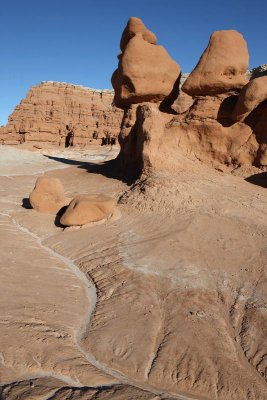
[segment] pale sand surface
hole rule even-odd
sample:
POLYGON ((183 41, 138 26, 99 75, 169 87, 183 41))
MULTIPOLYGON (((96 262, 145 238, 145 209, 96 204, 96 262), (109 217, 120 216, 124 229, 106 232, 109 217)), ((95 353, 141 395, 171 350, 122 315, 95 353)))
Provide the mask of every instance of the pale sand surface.
POLYGON ((105 161, 109 158, 102 148, 86 155, 75 150, 60 154, 61 158, 88 162, 72 165, 54 158, 60 156, 51 149, 52 160, 40 154, 1 146, 0 151, 0 201, 1 242, 0 319, 1 323, 0 346, 0 374, 4 399, 168 399, 249 399, 262 400, 267 398, 266 376, 267 358, 267 288, 266 281, 267 189, 247 183, 241 178, 200 166, 174 177, 153 177, 146 184, 145 190, 131 189, 121 181, 90 171, 92 161, 105 161), (118 207, 122 217, 74 231, 64 231, 54 224, 55 216, 39 214, 22 206, 22 199, 28 197, 38 175, 46 171, 47 175, 60 178, 69 197, 82 193, 103 193, 123 200, 118 207))

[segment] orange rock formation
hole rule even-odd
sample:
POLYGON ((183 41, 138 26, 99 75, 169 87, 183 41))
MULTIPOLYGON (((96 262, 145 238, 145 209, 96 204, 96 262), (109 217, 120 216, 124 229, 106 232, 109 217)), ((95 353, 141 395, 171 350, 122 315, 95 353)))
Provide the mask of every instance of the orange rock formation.
POLYGON ((122 111, 112 105, 114 93, 110 90, 98 90, 90 89, 80 86, 65 83, 51 82, 44 82, 39 85, 32 87, 27 94, 26 98, 22 100, 9 117, 8 124, 4 127, 0 128, 0 143, 13 144, 28 142, 33 144, 50 143, 55 145, 66 146, 70 145, 72 133, 74 135, 73 140, 73 144, 84 145, 94 138, 100 138, 108 134, 117 137, 120 127, 122 111))
POLYGON ((239 32, 232 30, 215 31, 211 36, 208 46, 202 55, 197 65, 183 86, 183 91, 192 96, 207 95, 213 95, 228 92, 231 90, 240 89, 246 84, 248 80, 245 75, 247 71, 248 67, 249 56, 246 42, 243 37, 239 32))
POLYGON ((154 102, 162 101, 167 98, 168 102, 172 103, 178 95, 180 74, 180 68, 163 47, 158 45, 156 36, 146 28, 140 19, 136 18, 130 18, 121 38, 121 46, 122 54, 118 55, 119 63, 118 68, 114 73, 112 77, 112 84, 115 90, 115 96, 114 101, 117 107, 124 108, 134 103, 139 103, 147 101, 154 102))
POLYGON ((32 207, 37 211, 43 213, 50 213, 55 214, 63 207, 69 202, 65 197, 64 192, 64 188, 60 180, 56 178, 44 177, 39 177, 36 182, 34 189, 29 196, 29 200, 32 207))
MULTIPOLYGON (((157 170, 174 172, 180 170, 183 166, 183 157, 193 160, 199 160, 214 166, 221 164, 236 167, 246 164, 264 168, 267 164, 266 115, 267 110, 266 99, 265 77, 258 78, 244 87, 248 80, 246 73, 248 65, 248 54, 246 42, 240 33, 231 30, 214 32, 211 36, 209 44, 196 67, 184 83, 181 91, 172 107, 163 111, 160 103, 161 98, 150 100, 144 96, 137 97, 126 94, 124 105, 129 105, 125 109, 119 139, 121 150, 118 158, 124 171, 135 176, 157 170), (250 115, 245 121, 239 122, 238 114, 243 111, 250 115), (143 104, 136 105, 138 101, 143 104)), ((135 50, 131 56, 131 69, 140 71, 147 70, 147 63, 146 59, 136 61, 135 56, 143 45, 143 36, 135 32, 131 35, 126 36, 131 38, 119 62, 119 71, 122 71, 121 64, 128 47, 135 39, 135 50)), ((135 88, 140 84, 143 87, 152 88, 149 76, 135 74, 135 88)), ((115 99, 123 99, 122 86, 115 84, 115 99)), ((169 72, 167 64, 162 64, 162 75, 169 72)), ((125 44, 125 31, 122 40, 125 44)), ((155 44, 148 45, 156 48, 155 44)))

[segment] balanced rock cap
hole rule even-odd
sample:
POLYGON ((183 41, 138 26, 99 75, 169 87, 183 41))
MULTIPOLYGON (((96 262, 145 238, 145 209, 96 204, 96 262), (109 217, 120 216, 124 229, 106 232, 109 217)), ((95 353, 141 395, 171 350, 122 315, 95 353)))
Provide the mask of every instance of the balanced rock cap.
POLYGON ((118 68, 114 73, 112 77, 112 83, 115 93, 114 102, 117 107, 126 108, 133 104, 145 102, 159 102, 167 98, 172 102, 177 98, 179 91, 180 68, 176 62, 170 57, 168 53, 162 46, 158 46, 155 35, 147 29, 140 19, 134 18, 130 18, 122 36, 121 43, 122 52, 118 57, 119 61, 118 68))
POLYGON ((249 55, 246 42, 241 34, 234 30, 224 30, 220 31, 216 31, 211 35, 209 43, 202 55, 197 65, 183 85, 182 90, 191 96, 212 95, 220 94, 234 90, 241 90, 244 85, 248 82, 248 78, 244 75, 248 71, 249 55))

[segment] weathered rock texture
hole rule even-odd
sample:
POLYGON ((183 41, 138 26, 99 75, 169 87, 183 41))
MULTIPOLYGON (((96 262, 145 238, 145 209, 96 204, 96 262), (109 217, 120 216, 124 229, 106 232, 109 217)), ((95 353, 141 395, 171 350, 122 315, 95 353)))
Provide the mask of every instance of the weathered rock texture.
MULTIPOLYGON (((204 52, 196 68, 185 81, 180 92, 171 109, 163 111, 162 107, 149 101, 138 105, 135 100, 128 99, 129 104, 124 113, 119 138, 121 149, 118 159, 121 163, 121 167, 126 173, 135 176, 153 171, 166 171, 173 172, 181 170, 184 166, 185 160, 200 161, 216 167, 220 164, 233 167, 244 165, 263 167, 267 166, 267 150, 266 117, 267 109, 266 98, 265 77, 258 78, 244 87, 248 80, 247 70, 249 57, 246 43, 241 34, 235 31, 219 31, 212 34, 208 47, 204 52), (244 112, 246 117, 245 121, 240 121, 239 114, 244 112)), ((114 86, 116 95, 120 95, 120 90, 114 86)), ((138 64, 138 68, 143 67, 138 64)))
POLYGON ((112 77, 112 84, 115 90, 115 96, 114 101, 117 106, 123 108, 127 107, 131 104, 145 102, 145 101, 158 102, 167 98, 168 102, 172 103, 178 95, 180 74, 180 68, 163 47, 158 45, 156 36, 146 28, 140 19, 131 17, 123 33, 120 44, 122 52, 118 57, 119 61, 118 69, 114 73, 112 77))
POLYGON ((240 90, 248 81, 245 75, 247 71, 248 67, 249 56, 246 42, 243 37, 239 32, 232 30, 215 31, 211 36, 208 46, 202 55, 197 65, 184 84, 182 90, 188 94, 193 96, 204 95, 213 95, 228 92, 231 90, 240 90))
POLYGON ((75 226, 87 224, 92 222, 96 222, 101 220, 109 218, 112 214, 114 210, 116 203, 115 199, 104 195, 78 195, 72 200, 60 220, 61 224, 67 226, 75 226))
POLYGON ((113 90, 96 90, 66 83, 50 82, 44 82, 39 85, 34 86, 30 89, 27 95, 15 109, 13 113, 9 116, 8 123, 5 127, 0 128, 0 143, 15 144, 26 142, 30 142, 34 144, 47 143, 63 146, 68 145, 68 136, 72 131, 74 135, 73 142, 74 145, 84 145, 89 143, 92 138, 100 138, 108 134, 118 137, 122 115, 122 111, 112 105, 114 94, 113 90))

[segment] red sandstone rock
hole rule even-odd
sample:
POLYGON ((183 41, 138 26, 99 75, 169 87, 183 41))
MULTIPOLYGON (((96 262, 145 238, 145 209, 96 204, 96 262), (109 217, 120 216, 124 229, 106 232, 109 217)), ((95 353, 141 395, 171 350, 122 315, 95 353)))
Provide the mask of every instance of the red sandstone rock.
POLYGON ((101 195, 78 195, 71 201, 67 209, 63 215, 60 220, 61 224, 67 226, 76 226, 98 221, 109 218, 112 214, 115 208, 116 203, 115 199, 107 196, 101 195))
POLYGON ((179 85, 180 68, 163 47, 156 45, 156 37, 149 31, 146 28, 140 20, 135 18, 131 18, 128 23, 122 36, 121 46, 123 51, 119 56, 119 63, 118 68, 114 73, 112 77, 112 82, 115 92, 115 96, 114 101, 116 106, 123 108, 135 103, 139 103, 147 101, 152 102, 159 102, 168 97, 171 104, 178 95, 179 85))
POLYGON ((135 17, 131 17, 128 22, 124 30, 121 38, 120 45, 121 51, 124 51, 126 46, 131 39, 138 34, 141 34, 143 39, 149 43, 153 44, 157 44, 157 39, 155 34, 146 28, 141 19, 135 17))
POLYGON ((37 86, 31 88, 27 95, 15 109, 9 117, 7 126, 0 128, 0 143, 16 144, 25 142, 31 142, 32 144, 49 143, 56 145, 65 146, 66 139, 71 130, 74 131, 74 145, 84 145, 94 138, 102 138, 107 132, 112 136, 118 136, 122 115, 122 111, 112 105, 114 94, 112 90, 95 90, 65 83, 49 82, 45 82, 37 86))
POLYGON ((248 64, 249 56, 246 42, 243 37, 239 32, 232 30, 215 31, 211 36, 208 46, 202 55, 197 65, 184 84, 182 90, 186 93, 192 96, 207 95, 211 95, 223 93, 233 90, 239 90, 249 81, 245 75, 248 68, 248 64))
POLYGON ((65 197, 64 192, 64 188, 60 180, 56 178, 46 177, 39 177, 36 182, 34 190, 30 193, 29 199, 31 206, 37 211, 43 213, 50 213, 55 214, 64 206, 69 202, 65 197))
POLYGON ((237 121, 243 120, 261 103, 267 99, 267 76, 263 76, 258 78, 254 79, 244 86, 239 95, 238 100, 234 109, 233 114, 233 119, 237 121))
POLYGON ((219 164, 233 167, 242 165, 267 166, 267 143, 266 126, 267 106, 263 106, 254 117, 250 123, 239 122, 233 123, 231 117, 237 96, 226 95, 210 96, 197 98, 192 106, 182 114, 174 116, 160 111, 157 104, 146 103, 141 105, 133 105, 125 113, 119 138, 121 149, 118 159, 123 170, 133 176, 148 175, 154 172, 165 171, 176 173, 183 169, 188 160, 192 162, 199 161, 217 168, 219 164))

